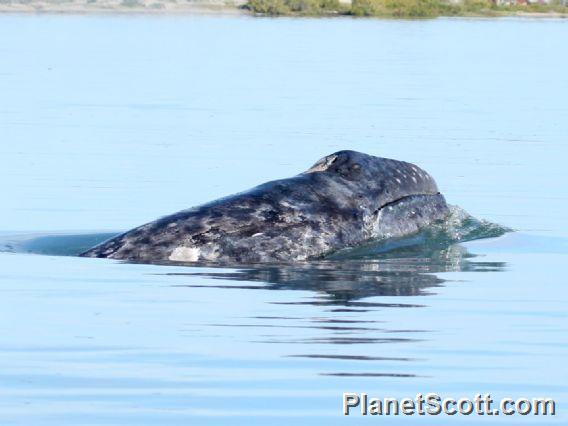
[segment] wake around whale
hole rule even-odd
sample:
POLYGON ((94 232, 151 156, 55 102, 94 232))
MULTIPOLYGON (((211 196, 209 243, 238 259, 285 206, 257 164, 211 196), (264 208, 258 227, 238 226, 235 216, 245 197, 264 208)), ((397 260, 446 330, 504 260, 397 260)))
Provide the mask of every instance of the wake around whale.
POLYGON ((167 216, 119 235, 81 254, 87 257, 99 257, 151 263, 156 262, 212 262, 235 263, 290 262, 322 258, 339 250, 373 241, 406 236, 445 218, 449 213, 448 207, 433 178, 421 168, 406 162, 377 157, 353 151, 340 151, 323 158, 306 171, 294 177, 265 183, 250 190, 167 216))

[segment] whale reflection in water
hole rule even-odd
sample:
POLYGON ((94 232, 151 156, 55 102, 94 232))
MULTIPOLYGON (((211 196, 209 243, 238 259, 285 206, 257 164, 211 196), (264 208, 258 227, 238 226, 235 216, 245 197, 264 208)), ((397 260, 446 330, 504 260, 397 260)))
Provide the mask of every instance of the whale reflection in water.
POLYGON ((236 269, 210 268, 188 268, 187 272, 174 272, 165 274, 176 278, 175 287, 216 289, 221 293, 219 297, 230 297, 230 292, 276 290, 309 292, 313 297, 273 297, 261 314, 202 323, 201 327, 248 330, 251 344, 276 344, 286 348, 282 357, 316 363, 319 375, 336 377, 405 378, 420 377, 420 364, 428 361, 412 350, 416 345, 431 339, 437 330, 426 329, 423 322, 401 323, 398 314, 400 308, 426 308, 426 295, 432 295, 446 282, 436 273, 465 271, 476 272, 502 271, 506 263, 480 261, 462 246, 455 244, 443 245, 417 244, 382 252, 370 250, 345 254, 340 258, 326 261, 284 265, 253 265, 236 269), (401 301, 400 297, 407 297, 409 302, 401 301))
POLYGON ((435 275, 437 273, 467 271, 477 272, 500 271, 506 266, 504 262, 487 262, 479 261, 462 246, 457 244, 441 248, 433 248, 426 246, 403 247, 384 253, 367 254, 359 257, 352 255, 341 259, 297 264, 253 265, 234 269, 212 268, 192 268, 186 272, 165 273, 170 276, 205 277, 224 282, 220 284, 175 284, 186 287, 204 287, 224 289, 298 290, 315 292, 318 296, 316 300, 310 301, 286 302, 298 304, 339 305, 366 307, 393 305, 386 303, 361 302, 357 300, 379 296, 418 296, 432 294, 433 289, 442 285, 445 280, 435 275))

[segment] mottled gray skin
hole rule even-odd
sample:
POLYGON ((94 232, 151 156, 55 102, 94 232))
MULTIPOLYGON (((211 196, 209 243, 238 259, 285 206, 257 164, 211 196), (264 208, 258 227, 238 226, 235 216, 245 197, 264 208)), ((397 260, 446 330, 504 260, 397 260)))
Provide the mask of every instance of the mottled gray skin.
POLYGON ((448 208, 432 177, 417 166, 405 162, 376 157, 353 151, 341 151, 323 158, 308 170, 294 177, 265 183, 250 190, 167 216, 122 234, 87 251, 82 256, 122 259, 149 263, 166 261, 247 263, 300 261, 322 257, 337 250, 361 244, 370 240, 404 236, 416 232, 422 227, 447 216, 448 208))

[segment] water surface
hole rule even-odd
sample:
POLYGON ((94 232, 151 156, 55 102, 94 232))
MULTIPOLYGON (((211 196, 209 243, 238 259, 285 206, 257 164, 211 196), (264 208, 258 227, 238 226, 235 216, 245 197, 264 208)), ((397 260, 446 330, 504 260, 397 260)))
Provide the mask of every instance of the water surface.
POLYGON ((568 392, 565 362, 568 355, 567 291, 563 278, 568 249, 566 175, 567 57, 568 22, 560 20, 454 19, 399 21, 333 19, 270 19, 197 17, 23 16, 0 16, 0 231, 0 421, 1 425, 296 424, 360 422, 340 415, 342 392, 366 392, 374 396, 413 397, 418 391, 458 397, 490 392, 495 398, 550 396, 559 403, 555 418, 439 417, 379 418, 382 423, 565 424, 568 392), (70 252, 165 214, 305 170, 319 158, 342 148, 414 162, 431 172, 450 203, 460 205, 475 216, 516 229, 505 236, 461 244, 429 245, 424 243, 310 264, 231 268, 141 265, 69 256, 70 252))

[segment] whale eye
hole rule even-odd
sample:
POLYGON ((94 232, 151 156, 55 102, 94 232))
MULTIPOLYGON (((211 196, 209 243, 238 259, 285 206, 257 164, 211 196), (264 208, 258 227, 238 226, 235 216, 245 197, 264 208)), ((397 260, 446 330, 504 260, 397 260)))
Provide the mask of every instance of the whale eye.
POLYGON ((361 165, 357 163, 356 163, 351 166, 351 170, 354 172, 359 172, 361 169, 361 165))

